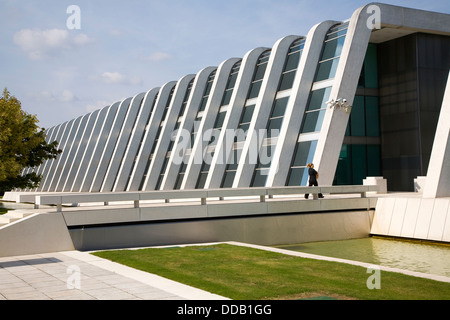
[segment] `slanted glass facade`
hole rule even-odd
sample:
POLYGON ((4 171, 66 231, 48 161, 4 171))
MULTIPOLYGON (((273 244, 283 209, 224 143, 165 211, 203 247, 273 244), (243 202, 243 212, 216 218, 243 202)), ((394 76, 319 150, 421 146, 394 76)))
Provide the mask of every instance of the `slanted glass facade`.
POLYGON ((254 112, 256 100, 260 92, 264 76, 267 69, 267 65, 269 61, 271 50, 265 50, 260 56, 257 63, 252 82, 251 83, 247 100, 242 111, 241 116, 234 140, 235 140, 233 148, 230 154, 222 181, 221 187, 232 187, 238 166, 238 162, 242 151, 243 144, 246 138, 254 112))
POLYGON ((300 59, 303 51, 305 40, 302 38, 294 41, 290 47, 288 52, 275 99, 266 128, 266 137, 260 149, 252 180, 251 186, 256 187, 261 186, 265 186, 269 170, 271 165, 272 153, 276 145, 277 138, 282 125, 286 109, 290 96, 291 91, 300 59))
POLYGON ((333 184, 338 185, 361 185, 366 177, 371 176, 381 176, 381 152, 380 119, 378 88, 378 69, 377 48, 377 44, 369 44, 360 77, 358 86, 346 132, 333 184))
MULTIPOLYGON (((273 48, 255 48, 242 59, 233 58, 224 62, 221 67, 208 67, 199 72, 142 93, 49 129, 47 139, 57 140, 63 152, 57 159, 48 160, 41 166, 23 171, 42 173, 43 177, 39 192, 72 192, 89 191, 94 192, 216 188, 220 187, 305 186, 308 180, 307 163, 318 161, 321 173, 321 184, 360 185, 367 176, 382 176, 388 180, 388 191, 412 191, 414 178, 427 173, 435 131, 450 66, 450 32, 426 29, 414 33, 415 28, 389 24, 378 30, 369 30, 359 14, 349 20, 341 23, 325 21, 312 28, 307 38, 294 35, 281 38, 273 48), (343 110, 329 108, 330 98, 353 100, 350 115, 343 110)), ((413 9, 402 12, 411 18, 413 9)))
POLYGON ((333 82, 329 80, 334 78, 345 39, 348 27, 348 23, 344 23, 335 26, 331 28, 325 38, 321 55, 306 110, 289 172, 286 183, 287 186, 293 186, 306 185, 308 179, 307 164, 312 162, 317 145, 318 135, 321 129, 327 106, 326 102, 330 99, 331 87, 333 82))

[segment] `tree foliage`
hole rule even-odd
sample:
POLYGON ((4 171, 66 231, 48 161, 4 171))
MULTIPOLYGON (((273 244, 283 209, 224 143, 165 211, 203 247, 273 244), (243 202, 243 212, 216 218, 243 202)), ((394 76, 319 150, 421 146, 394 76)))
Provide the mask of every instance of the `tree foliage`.
POLYGON ((38 121, 35 115, 31 115, 22 110, 20 101, 15 97, 5 88, 0 99, 0 194, 6 191, 16 188, 34 188, 38 187, 42 177, 34 173, 21 174, 25 168, 32 168, 38 166, 48 159, 55 159, 62 151, 57 149, 58 142, 54 141, 50 143, 46 142, 45 130, 37 126, 38 121))

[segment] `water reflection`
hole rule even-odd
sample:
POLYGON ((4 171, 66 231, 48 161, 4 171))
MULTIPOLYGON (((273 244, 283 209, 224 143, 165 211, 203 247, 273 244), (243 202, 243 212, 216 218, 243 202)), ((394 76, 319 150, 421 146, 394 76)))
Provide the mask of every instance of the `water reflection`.
POLYGON ((371 238, 324 242, 308 243, 294 245, 278 246, 278 248, 345 259, 353 260, 409 270, 413 271, 450 277, 450 246, 444 245, 421 243, 371 237, 371 238))

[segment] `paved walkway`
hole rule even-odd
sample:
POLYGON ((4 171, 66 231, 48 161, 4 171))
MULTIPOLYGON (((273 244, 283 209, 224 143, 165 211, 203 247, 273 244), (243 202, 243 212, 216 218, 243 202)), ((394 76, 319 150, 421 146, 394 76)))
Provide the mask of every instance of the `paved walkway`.
POLYGON ((121 265, 92 255, 88 253, 76 251, 62 252, 0 258, 0 300, 121 300, 125 299, 136 300, 219 300, 225 298, 154 275, 121 265))

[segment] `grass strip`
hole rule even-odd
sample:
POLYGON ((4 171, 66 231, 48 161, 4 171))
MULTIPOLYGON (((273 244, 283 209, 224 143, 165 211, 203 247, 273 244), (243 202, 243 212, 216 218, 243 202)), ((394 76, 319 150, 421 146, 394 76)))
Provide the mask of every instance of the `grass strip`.
POLYGON ((302 258, 257 249, 226 244, 219 245, 140 249, 136 250, 120 250, 96 252, 95 255, 135 268, 236 300, 307 299, 317 297, 321 298, 375 300, 450 300, 450 284, 396 273, 381 271, 381 289, 368 289, 367 281, 370 276, 366 268, 342 263, 302 258))

